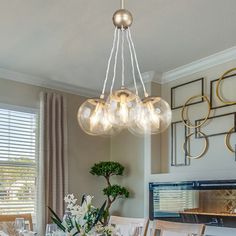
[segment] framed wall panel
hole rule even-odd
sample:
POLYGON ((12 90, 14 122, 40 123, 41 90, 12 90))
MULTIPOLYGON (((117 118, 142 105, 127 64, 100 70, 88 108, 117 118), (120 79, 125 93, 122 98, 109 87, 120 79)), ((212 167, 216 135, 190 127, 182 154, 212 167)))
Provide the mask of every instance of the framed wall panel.
POLYGON ((182 121, 179 121, 171 123, 171 166, 186 166, 190 165, 190 160, 191 159, 187 158, 186 154, 183 149, 183 144, 185 141, 187 135, 189 134, 190 130, 184 125, 182 121))
MULTIPOLYGON (((183 84, 181 84, 171 88, 171 108, 172 110, 182 108, 189 97, 191 97, 195 95, 204 95, 204 78, 200 78, 183 84)), ((200 98, 200 99, 194 102, 188 104, 188 106, 199 103, 204 102, 203 98, 200 98)))
MULTIPOLYGON (((206 136, 207 137, 211 137, 221 135, 226 135, 228 132, 228 130, 236 125, 236 112, 231 112, 233 113, 224 114, 211 117, 208 118, 208 124, 202 127, 195 129, 195 137, 198 138, 204 138, 197 132, 199 131, 203 132, 206 136)), ((195 121, 195 125, 198 125, 204 119, 199 119, 195 121)), ((236 127, 235 130, 234 132, 236 132, 236 127)))
MULTIPOLYGON (((217 81, 220 79, 215 79, 210 82, 210 105, 211 109, 216 109, 229 106, 233 106, 231 105, 225 105, 224 103, 220 102, 216 95, 216 89, 217 81)), ((223 79, 223 80, 225 84, 225 89, 227 89, 227 97, 228 97, 233 100, 236 100, 236 95, 235 91, 236 85, 236 74, 234 73, 235 74, 225 76, 223 79), (225 80, 226 79, 228 80, 225 80)))

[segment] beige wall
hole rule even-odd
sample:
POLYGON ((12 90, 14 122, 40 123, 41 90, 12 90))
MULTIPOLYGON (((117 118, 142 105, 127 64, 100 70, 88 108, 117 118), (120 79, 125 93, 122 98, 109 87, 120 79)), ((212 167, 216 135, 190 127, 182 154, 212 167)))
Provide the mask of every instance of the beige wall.
MULTIPOLYGON (((115 205, 122 215, 129 216, 148 216, 148 182, 159 181, 177 181, 202 179, 225 179, 236 178, 236 174, 235 170, 236 166, 234 155, 229 153, 225 147, 224 142, 224 136, 213 137, 209 139, 209 149, 206 155, 201 159, 192 161, 190 166, 184 167, 171 167, 170 162, 170 128, 160 135, 148 136, 144 138, 137 138, 126 132, 113 138, 111 142, 111 158, 124 164, 128 167, 128 177, 120 181, 122 184, 129 187, 133 192, 132 198, 121 204, 115 205)), ((219 78, 223 72, 236 65, 236 61, 232 61, 215 67, 169 83, 162 85, 155 83, 151 83, 149 89, 152 95, 160 96, 170 103, 170 93, 171 87, 203 77, 205 78, 205 94, 209 96, 210 81, 219 78)), ((199 104, 190 108, 191 116, 192 119, 201 118, 205 115, 206 108, 203 104, 199 104)), ((236 111, 236 105, 231 107, 223 108, 211 113, 211 115, 217 115, 226 113, 236 111)), ((235 99, 235 94, 236 82, 231 83, 223 89, 235 99)), ((202 146, 202 140, 193 141, 191 147, 191 151, 197 153, 202 146)), ((173 121, 181 120, 180 109, 173 111, 173 121)), ((210 129, 216 129, 223 125, 229 125, 219 123, 218 127, 214 126, 210 129)), ((232 135, 232 144, 235 144, 235 135, 232 135)))
MULTIPOLYGON (((148 183, 151 181, 174 181, 204 179, 217 179, 236 178, 236 174, 235 170, 236 164, 234 158, 225 148, 222 136, 211 138, 210 143, 209 151, 202 159, 192 161, 191 166, 187 167, 170 167, 170 129, 160 135, 141 137, 136 137, 126 131, 110 139, 97 138, 89 136, 83 133, 77 125, 76 114, 78 108, 84 98, 70 94, 65 94, 68 102, 69 154, 69 191, 81 194, 85 192, 95 195, 98 201, 103 199, 102 195, 100 190, 104 184, 104 180, 91 176, 88 172, 91 165, 95 162, 102 160, 110 160, 118 161, 126 167, 125 177, 114 178, 113 181, 121 184, 127 187, 131 193, 130 199, 117 201, 114 206, 113 211, 124 216, 142 216, 148 214, 148 183)), ((39 108, 39 101, 38 97, 39 93, 43 88, 18 83, 0 79, 0 103, 6 103, 31 107, 35 108, 39 108)), ((232 61, 172 82, 167 84, 161 85, 154 83, 149 84, 148 89, 152 95, 161 96, 170 103, 170 90, 173 86, 202 77, 205 78, 206 95, 209 95, 209 87, 210 81, 217 78, 226 70, 230 68, 235 67, 236 61, 232 61)), ((193 117, 201 118, 205 110, 204 104, 197 104, 192 110, 193 117)), ((215 110, 215 115, 235 111, 235 106, 215 110)), ((180 120, 180 110, 173 111, 173 121, 180 120)), ((201 142, 194 144, 193 151, 197 151, 201 146, 201 142)), ((235 86, 227 88, 231 91, 235 91, 235 86)))
MULTIPOLYGON (((131 197, 124 201, 122 200, 117 202, 114 207, 114 212, 125 216, 134 217, 143 217, 145 210, 144 200, 148 185, 145 178, 145 170, 149 168, 150 163, 147 163, 147 160, 151 160, 151 172, 161 171, 160 167, 161 161, 161 148, 160 135, 156 135, 143 137, 138 137, 134 135, 127 131, 123 131, 122 133, 116 136, 111 138, 111 160, 118 161, 125 166, 127 170, 124 178, 122 177, 115 179, 121 184, 129 189, 131 193, 131 197)), ((161 96, 161 85, 155 83, 146 84, 148 92, 152 95, 161 96)))
MULTIPOLYGON (((101 191, 103 180, 89 174, 89 168, 96 162, 103 160, 108 160, 110 157, 110 140, 106 138, 91 137, 82 132, 77 123, 76 115, 79 105, 86 99, 80 96, 66 93, 64 93, 67 99, 68 119, 68 146, 69 168, 69 192, 81 195, 84 193, 88 193, 96 196, 95 201, 100 203, 103 199, 101 191)), ((0 79, 0 103, 10 104, 11 105, 29 107, 39 109, 39 92, 47 89, 39 87, 11 81, 2 79, 0 79)))
MULTIPOLYGON (((150 144, 151 154, 150 152, 151 160, 151 173, 160 173, 162 172, 161 165, 161 134, 157 134, 159 135, 152 135, 150 138, 150 144)), ((151 83, 151 95, 156 96, 161 96, 161 85, 157 83, 151 83)))
MULTIPOLYGON (((149 182, 160 182, 192 180, 200 180, 235 179, 236 177, 236 171, 235 173, 236 165, 234 154, 228 152, 224 144, 224 136, 209 137, 209 147, 208 151, 201 159, 192 161, 190 166, 182 167, 172 167, 170 164, 171 152, 170 140, 171 142, 170 133, 170 127, 167 131, 161 134, 161 155, 159 156, 161 159, 161 171, 153 172, 148 168, 145 169, 145 173, 146 185, 149 182)), ((208 97, 210 94, 210 81, 219 78, 223 72, 236 66, 236 61, 232 61, 227 63, 226 63, 177 80, 163 85, 161 89, 162 95, 163 98, 170 103, 171 87, 203 77, 205 78, 205 93, 208 97)), ((189 108, 190 116, 192 120, 203 117, 206 112, 206 105, 198 104, 189 108)), ((233 121, 224 119, 225 120, 211 126, 209 122, 204 129, 206 133, 222 129, 223 126, 226 129, 231 126, 233 121)), ((232 79, 230 83, 224 82, 223 88, 226 93, 224 92, 225 95, 235 100, 235 95, 236 81, 232 79)), ((218 115, 231 112, 236 111, 236 105, 215 110, 211 112, 211 116, 218 115)), ((192 140, 191 145, 191 151, 196 154, 202 149, 202 140, 192 140)), ((148 188, 144 194, 145 215, 148 215, 148 188)), ((181 119, 180 113, 181 109, 173 110, 173 117, 172 121, 177 121, 181 119)), ((146 162, 153 163, 153 158, 158 158, 158 155, 148 155, 152 159, 146 162)), ((236 143, 236 137, 234 133, 231 141, 232 145, 236 143)), ((182 147, 178 148, 182 150, 182 147)))
POLYGON ((111 143, 111 160, 120 162, 126 169, 124 176, 118 178, 114 178, 114 181, 116 181, 129 189, 131 194, 129 199, 125 200, 125 201, 119 199, 113 209, 117 214, 119 214, 130 217, 138 216, 142 217, 144 208, 143 204, 144 190, 143 188, 144 184, 144 142, 143 138, 136 137, 127 131, 123 131, 122 133, 112 138, 111 143))

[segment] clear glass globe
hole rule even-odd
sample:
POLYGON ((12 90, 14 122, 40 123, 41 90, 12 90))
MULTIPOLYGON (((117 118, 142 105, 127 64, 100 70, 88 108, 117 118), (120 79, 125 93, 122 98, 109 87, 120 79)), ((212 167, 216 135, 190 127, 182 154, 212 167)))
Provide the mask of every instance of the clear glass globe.
POLYGON ((136 120, 135 124, 134 124, 129 128, 130 132, 137 135, 148 134, 155 134, 160 133, 167 129, 171 122, 172 116, 172 114, 171 109, 169 105, 166 101, 159 97, 147 97, 142 100, 141 110, 140 111, 136 120))
POLYGON ((84 132, 90 135, 98 136, 99 135, 107 135, 112 134, 115 132, 114 131, 111 124, 108 119, 107 112, 107 107, 105 101, 105 100, 98 98, 93 98, 91 99, 87 99, 80 107, 78 111, 77 117, 79 125, 84 132))
POLYGON ((139 97, 129 90, 124 88, 120 88, 122 89, 114 91, 107 99, 108 111, 108 118, 110 122, 114 127, 118 127, 123 128, 128 127, 134 123, 138 115, 140 109, 140 105, 141 101, 139 97))
POLYGON ((115 127, 111 125, 111 128, 105 131, 102 135, 104 137, 113 137, 119 134, 122 130, 120 127, 115 127))

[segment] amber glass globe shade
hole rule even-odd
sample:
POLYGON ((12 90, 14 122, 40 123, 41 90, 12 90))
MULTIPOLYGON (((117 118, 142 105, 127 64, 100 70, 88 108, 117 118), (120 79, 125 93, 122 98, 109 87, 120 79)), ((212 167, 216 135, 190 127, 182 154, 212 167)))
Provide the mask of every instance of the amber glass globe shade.
POLYGON ((105 100, 98 98, 93 98, 85 101, 79 108, 77 116, 78 122, 82 130, 87 134, 96 136, 99 135, 107 135, 111 133, 112 135, 112 126, 109 121, 107 115, 107 107, 105 101, 105 100))
POLYGON ((166 130, 170 124, 171 122, 172 117, 172 113, 169 105, 166 101, 159 97, 148 97, 144 99, 143 98, 141 108, 135 123, 129 128, 130 132, 137 135, 148 134, 155 134, 160 133, 166 130))
POLYGON ((129 90, 124 88, 120 88, 122 89, 114 91, 107 99, 108 111, 108 118, 111 124, 115 127, 125 128, 128 127, 134 123, 136 119, 140 109, 140 105, 141 101, 140 101, 139 97, 129 90))

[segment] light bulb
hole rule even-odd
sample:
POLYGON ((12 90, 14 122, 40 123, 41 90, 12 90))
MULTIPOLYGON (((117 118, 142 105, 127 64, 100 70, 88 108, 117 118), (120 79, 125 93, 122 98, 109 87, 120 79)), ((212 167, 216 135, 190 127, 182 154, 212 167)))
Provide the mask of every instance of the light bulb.
POLYGON ((108 118, 108 113, 106 109, 106 113, 105 111, 102 121, 104 129, 104 132, 102 136, 106 137, 110 136, 114 136, 118 134, 119 132, 120 134, 121 129, 118 127, 116 127, 112 126, 108 118))
POLYGON ((142 100, 142 103, 141 108, 135 123, 129 129, 131 133, 138 135, 142 135, 146 133, 153 134, 161 133, 162 132, 167 129, 171 122, 172 114, 169 104, 164 100, 159 97, 147 97, 142 100))
POLYGON ((80 107, 78 111, 77 117, 79 124, 83 131, 87 133, 88 134, 96 136, 99 135, 103 135, 107 134, 112 131, 112 126, 108 119, 107 114, 107 108, 106 104, 104 100, 99 98, 95 98, 93 99, 89 99, 84 102, 80 107))
POLYGON ((95 129, 98 124, 99 120, 99 116, 101 116, 102 110, 103 105, 101 103, 97 103, 95 109, 92 113, 92 114, 90 118, 90 130, 91 132, 95 129))
MULTIPOLYGON (((148 101, 146 104, 147 108, 148 108, 149 114, 151 121, 156 128, 159 129, 160 127, 160 110, 161 109, 157 108, 156 112, 154 107, 152 103, 153 102, 148 101)), ((147 118, 146 121, 147 123, 147 118)))
POLYGON ((127 99, 127 94, 123 94, 125 93, 121 94, 120 99, 120 110, 119 108, 120 117, 123 123, 127 123, 128 121, 128 111, 129 113, 128 108, 127 100, 126 97, 127 99))
POLYGON ((107 100, 108 108, 108 118, 111 123, 114 127, 118 127, 123 128, 130 126, 136 120, 140 107, 140 101, 139 97, 127 89, 123 88, 119 90, 115 91, 109 96, 107 100))

